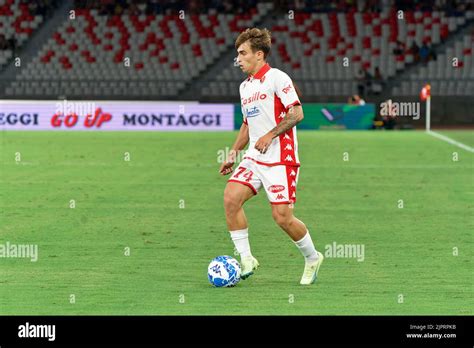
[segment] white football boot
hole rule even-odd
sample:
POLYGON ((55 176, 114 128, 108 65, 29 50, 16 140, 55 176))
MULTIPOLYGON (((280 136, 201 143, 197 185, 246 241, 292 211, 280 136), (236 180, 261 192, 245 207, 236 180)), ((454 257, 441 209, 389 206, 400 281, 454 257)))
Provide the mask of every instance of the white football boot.
POLYGON ((310 285, 314 283, 316 281, 318 272, 321 265, 325 257, 321 254, 323 253, 318 252, 319 257, 316 261, 312 262, 307 262, 306 261, 304 270, 300 283, 302 285, 310 285))
POLYGON ((241 279, 245 279, 252 275, 259 265, 257 259, 252 256, 244 258, 241 259, 241 279))

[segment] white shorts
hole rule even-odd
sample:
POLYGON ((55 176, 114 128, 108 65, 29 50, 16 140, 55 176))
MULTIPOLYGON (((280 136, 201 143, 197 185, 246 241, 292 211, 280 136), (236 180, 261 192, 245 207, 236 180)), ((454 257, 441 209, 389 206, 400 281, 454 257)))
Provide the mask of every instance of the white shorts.
POLYGON ((244 159, 233 172, 228 182, 236 182, 248 186, 256 194, 263 187, 271 204, 291 204, 296 202, 296 189, 299 172, 299 167, 295 166, 288 166, 282 165, 268 166, 259 164, 249 159, 244 159))

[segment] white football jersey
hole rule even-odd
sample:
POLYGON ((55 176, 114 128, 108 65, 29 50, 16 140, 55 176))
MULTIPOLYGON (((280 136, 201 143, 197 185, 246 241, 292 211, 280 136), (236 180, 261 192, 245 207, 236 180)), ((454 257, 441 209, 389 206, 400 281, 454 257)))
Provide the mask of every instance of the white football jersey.
POLYGON ((260 153, 255 147, 257 140, 279 124, 283 119, 291 106, 301 104, 292 81, 288 75, 279 69, 271 68, 267 63, 254 75, 249 77, 241 83, 240 88, 241 105, 244 123, 248 124, 249 130, 249 136, 250 140, 248 150, 244 158, 250 159, 260 164, 267 165, 282 165, 299 166, 298 149, 296 130, 296 126, 272 140, 273 141, 265 154, 260 153))

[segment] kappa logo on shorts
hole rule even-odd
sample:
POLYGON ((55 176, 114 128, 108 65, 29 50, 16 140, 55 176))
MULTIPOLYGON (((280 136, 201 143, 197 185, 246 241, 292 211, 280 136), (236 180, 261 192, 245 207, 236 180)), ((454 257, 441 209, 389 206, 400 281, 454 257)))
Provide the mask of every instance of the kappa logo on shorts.
POLYGON ((278 194, 276 198, 276 200, 282 200, 286 199, 284 195, 280 194, 278 194))
POLYGON ((285 186, 281 185, 273 185, 268 187, 268 190, 273 193, 277 193, 283 191, 285 188, 285 186))

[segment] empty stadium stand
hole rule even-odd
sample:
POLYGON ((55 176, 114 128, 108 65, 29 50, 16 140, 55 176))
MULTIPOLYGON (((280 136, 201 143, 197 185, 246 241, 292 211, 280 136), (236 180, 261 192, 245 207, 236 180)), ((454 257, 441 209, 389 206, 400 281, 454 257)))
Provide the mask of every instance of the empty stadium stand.
POLYGON ((436 60, 429 61, 426 65, 420 66, 418 70, 411 74, 407 80, 402 81, 400 86, 393 87, 392 93, 396 95, 414 95, 420 90, 420 86, 429 81, 431 85, 431 92, 433 95, 456 96, 470 96, 474 95, 474 66, 473 62, 474 40, 474 32, 460 36, 454 41, 453 45, 447 48, 445 52, 439 54, 436 60))
MULTIPOLYGON (((297 14, 293 20, 282 18, 271 28, 274 41, 274 45, 271 60, 274 65, 291 74, 300 85, 305 94, 314 95, 349 95, 357 91, 356 73, 361 69, 368 70, 372 76, 378 66, 385 78, 392 78, 415 60, 413 54, 407 51, 397 55, 393 52, 397 45, 397 40, 402 42, 405 47, 411 47, 414 41, 420 43, 439 44, 466 22, 474 18, 474 12, 468 12, 464 17, 448 17, 442 12, 423 13, 419 12, 404 12, 404 20, 398 20, 394 9, 387 13, 328 13, 297 14), (348 57, 349 66, 344 66, 344 57, 348 57)), ((234 94, 243 74, 229 64, 228 68, 222 72, 210 86, 204 90, 204 94, 219 95, 219 91, 234 94)), ((470 59, 463 59, 466 65, 464 69, 459 69, 459 74, 473 79, 474 75, 467 64, 470 59)), ((473 42, 466 39, 461 53, 472 56, 473 42)), ((431 70, 435 63, 440 68, 446 65, 441 56, 439 60, 428 62, 431 70)))
POLYGON ((43 1, 40 5, 34 2, 18 0, 5 0, 0 2, 0 68, 13 58, 14 50, 21 48, 33 33, 42 23, 49 12, 54 10, 55 1, 43 1))
MULTIPOLYGON (((373 76, 378 67, 383 78, 383 88, 386 92, 404 95, 417 95, 420 85, 428 79, 440 82, 433 84, 433 93, 444 95, 472 95, 474 79, 472 56, 474 49, 473 34, 459 34, 474 23, 474 9, 470 8, 464 12, 418 9, 403 10, 402 17, 395 6, 362 12, 352 6, 342 11, 323 9, 298 11, 290 18, 285 8, 281 9, 273 1, 249 2, 244 9, 233 8, 220 12, 215 9, 199 8, 181 14, 173 8, 153 7, 141 6, 129 1, 121 1, 129 6, 116 13, 116 8, 83 6, 86 1, 75 1, 74 19, 65 17, 63 22, 36 52, 30 62, 16 73, 13 80, 5 80, 0 86, 0 92, 6 98, 39 98, 174 99, 186 93, 196 99, 206 97, 238 99, 238 87, 244 76, 231 59, 235 54, 234 42, 239 32, 248 27, 265 26, 272 31, 273 45, 270 63, 291 75, 306 97, 348 95, 356 93, 361 82, 360 72, 366 71, 373 76), (421 62, 411 48, 414 42, 419 46, 425 43, 438 53, 435 59, 421 62), (224 66, 209 80, 199 81, 216 63, 224 66), (459 65, 453 70, 449 64, 454 57, 459 58, 459 65)), ((15 43, 17 49, 21 49, 43 21, 46 13, 54 10, 53 1, 47 9, 31 6, 32 1, 6 0, 0 6, 0 35, 15 43)), ((0 68, 14 59, 14 48, 0 49, 0 68)))

